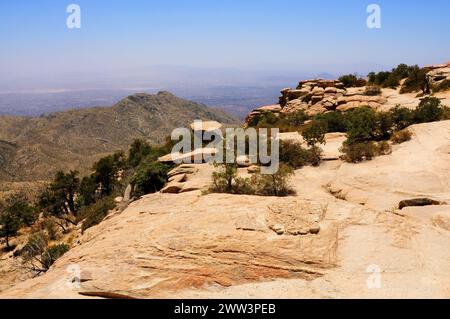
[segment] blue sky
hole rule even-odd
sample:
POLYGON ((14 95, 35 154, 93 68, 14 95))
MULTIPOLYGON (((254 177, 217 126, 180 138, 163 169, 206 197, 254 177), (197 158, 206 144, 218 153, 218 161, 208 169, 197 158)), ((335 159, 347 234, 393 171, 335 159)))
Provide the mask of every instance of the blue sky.
POLYGON ((446 0, 394 0, 373 1, 355 0, 292 1, 288 0, 164 0, 159 1, 145 0, 110 1, 102 0, 1 0, 0 5, 0 72, 11 78, 18 77, 47 76, 75 72, 95 73, 104 70, 127 70, 154 65, 175 65, 222 68, 281 69, 293 68, 310 70, 316 68, 318 72, 352 72, 378 66, 382 67, 395 65, 401 62, 419 64, 441 63, 450 60, 450 23, 448 16, 450 9, 450 1, 446 0), (73 2, 81 6, 82 29, 72 31, 66 27, 66 7, 73 2), (366 8, 369 3, 379 4, 381 8, 382 28, 377 30, 366 28, 366 8))

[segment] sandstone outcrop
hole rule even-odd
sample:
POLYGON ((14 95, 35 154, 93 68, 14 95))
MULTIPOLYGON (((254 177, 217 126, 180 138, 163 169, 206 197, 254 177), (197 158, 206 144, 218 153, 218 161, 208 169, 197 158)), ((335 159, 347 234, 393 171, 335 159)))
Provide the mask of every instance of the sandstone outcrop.
POLYGON ((282 90, 279 100, 279 104, 267 106, 255 109, 248 114, 245 122, 248 126, 253 120, 267 113, 271 113, 275 115, 292 113, 301 110, 311 116, 336 110, 345 111, 364 106, 368 106, 378 111, 388 100, 382 96, 368 96, 364 95, 364 91, 351 89, 347 90, 341 82, 337 80, 325 80, 317 79, 311 80, 301 81, 296 89, 287 88, 282 90))
MULTIPOLYGON (((397 208, 400 201, 415 198, 428 198, 441 202, 450 203, 450 120, 416 125, 409 128, 413 134, 412 140, 393 147, 392 154, 355 165, 338 161, 326 161, 319 167, 307 167, 296 171, 291 180, 297 195, 284 198, 218 194, 203 195, 200 190, 175 194, 152 193, 130 204, 126 210, 87 230, 73 248, 55 263, 49 271, 40 277, 18 283, 11 287, 1 285, 1 298, 87 298, 91 297, 172 298, 450 298, 450 232, 449 227, 450 205, 397 208), (381 287, 374 289, 366 284, 375 270, 380 271, 381 287), (90 276, 78 285, 71 285, 77 275, 67 271, 73 267, 90 276)), ((181 167, 171 172, 171 177, 183 179, 193 187, 209 184, 214 167, 208 163, 181 167)), ((8 269, 0 264, 3 278, 8 278, 8 269)))
POLYGON ((450 81, 450 62, 444 64, 428 66, 429 67, 425 67, 430 70, 427 74, 427 78, 431 87, 434 88, 440 86, 438 85, 445 81, 450 81))

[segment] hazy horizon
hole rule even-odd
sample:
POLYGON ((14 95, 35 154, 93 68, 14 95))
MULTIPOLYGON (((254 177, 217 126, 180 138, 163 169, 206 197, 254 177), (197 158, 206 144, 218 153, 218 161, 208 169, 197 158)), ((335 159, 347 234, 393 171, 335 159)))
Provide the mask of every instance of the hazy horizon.
MULTIPOLYGON (((182 96, 197 96, 208 99, 207 92, 222 87, 242 88, 257 87, 263 92, 265 87, 270 87, 295 86, 299 80, 324 74, 333 77, 356 72, 364 77, 368 72, 389 69, 400 63, 425 65, 447 62, 450 49, 450 25, 447 21, 450 3, 444 0, 428 1, 370 1, 358 0, 346 3, 329 0, 317 2, 285 0, 279 1, 220 1, 190 0, 155 1, 131 0, 126 2, 75 0, 70 2, 45 0, 29 1, 18 0, 0 2, 0 95, 0 113, 10 113, 6 106, 21 100, 24 94, 51 94, 70 92, 73 96, 78 91, 111 90, 127 92, 169 90, 184 92, 182 96), (368 7, 372 2, 380 6, 381 28, 372 29, 367 27, 368 7), (80 7, 80 28, 69 29, 66 21, 72 14, 66 10, 72 2, 80 7), (8 103, 4 103, 4 96, 16 94, 8 103)), ((60 102, 56 100, 48 103, 50 109, 60 102)), ((275 98, 276 93, 270 93, 271 100, 275 98)), ((36 103, 29 108, 40 108, 36 103)), ((91 105, 92 101, 79 102, 91 105)))

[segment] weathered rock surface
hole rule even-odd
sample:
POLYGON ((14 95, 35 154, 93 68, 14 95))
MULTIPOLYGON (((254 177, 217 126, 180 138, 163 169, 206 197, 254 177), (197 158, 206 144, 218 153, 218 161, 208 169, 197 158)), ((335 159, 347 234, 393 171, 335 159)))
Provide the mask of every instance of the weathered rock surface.
POLYGON ((364 162, 358 165, 344 164, 339 169, 335 180, 330 183, 329 190, 338 197, 359 204, 363 204, 375 209, 396 209, 401 201, 416 198, 429 198, 442 202, 450 202, 450 121, 413 125, 409 129, 413 134, 413 140, 393 147, 393 154, 379 157, 369 162, 364 162))
POLYGON ((436 87, 444 81, 449 81, 450 79, 450 62, 443 64, 430 66, 426 67, 431 70, 427 73, 427 78, 432 88, 436 87))
MULTIPOLYGON (((285 198, 228 195, 224 194, 201 195, 200 191, 177 194, 150 194, 133 203, 123 212, 86 231, 78 244, 64 256, 43 276, 20 283, 0 293, 0 297, 75 298, 94 296, 121 296, 155 298, 415 298, 450 298, 450 254, 449 205, 396 208, 401 200, 424 197, 450 203, 450 121, 416 125, 410 128, 413 133, 413 140, 394 146, 392 154, 356 165, 333 161, 324 162, 320 167, 307 167, 296 171, 292 181, 298 195, 285 198), (91 276, 77 288, 69 284, 75 275, 66 270, 74 265, 91 276), (367 283, 374 271, 380 271, 381 287, 373 289, 367 283)), ((187 180, 205 185, 211 180, 212 165, 202 164, 177 170, 192 170, 187 180)))

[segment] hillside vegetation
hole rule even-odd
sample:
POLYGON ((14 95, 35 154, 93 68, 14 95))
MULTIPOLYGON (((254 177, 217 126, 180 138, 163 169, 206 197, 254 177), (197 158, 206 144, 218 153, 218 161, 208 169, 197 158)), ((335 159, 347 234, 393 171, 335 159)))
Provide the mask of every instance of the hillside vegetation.
POLYGON ((220 111, 209 109, 204 105, 181 99, 167 92, 161 92, 156 95, 138 94, 128 97, 111 107, 74 110, 46 115, 36 118, 15 117, 5 116, 0 119, 0 181, 23 181, 46 180, 50 178, 59 170, 76 170, 86 174, 96 160, 117 150, 125 150, 137 138, 144 139, 151 143, 162 143, 175 127, 187 127, 194 119, 213 120, 227 124, 237 124, 236 119, 220 111))

